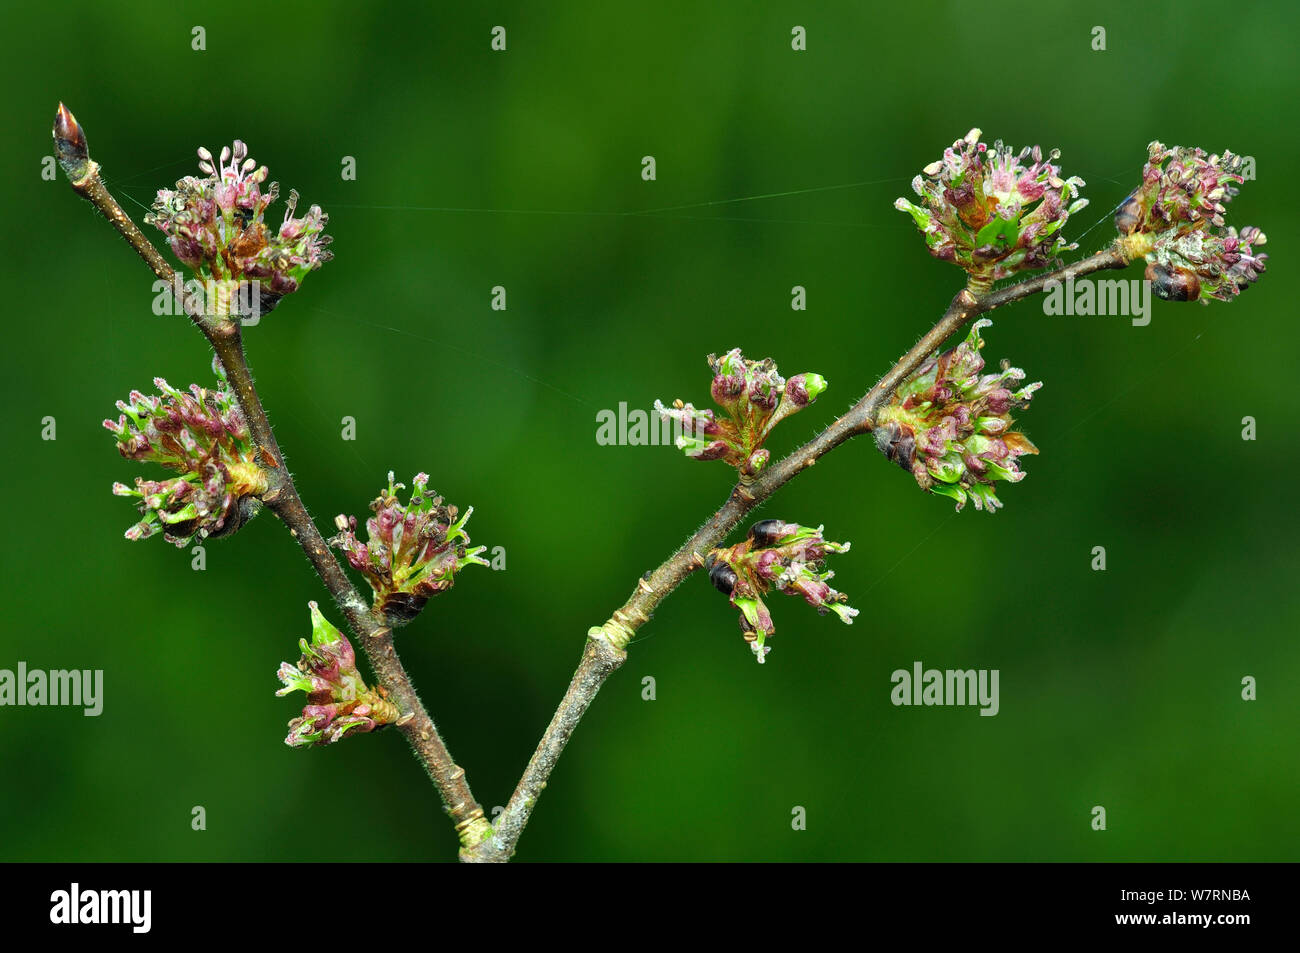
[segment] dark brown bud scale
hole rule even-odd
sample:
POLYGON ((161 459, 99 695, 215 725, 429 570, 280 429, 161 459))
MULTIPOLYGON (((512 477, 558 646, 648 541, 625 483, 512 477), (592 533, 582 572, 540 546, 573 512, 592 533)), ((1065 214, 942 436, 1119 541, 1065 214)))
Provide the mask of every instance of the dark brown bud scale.
POLYGON ((737 582, 737 576, 733 568, 724 562, 719 561, 714 563, 709 572, 710 581, 715 588, 727 595, 731 595, 737 582))
POLYGON ((1122 235, 1128 235, 1136 231, 1143 221, 1143 210, 1141 201, 1131 196, 1120 208, 1115 216, 1115 224, 1118 232, 1122 235))
POLYGON ((755 548, 766 548, 775 545, 781 536, 784 522, 778 519, 766 519, 756 522, 751 528, 749 534, 755 548))
MULTIPOLYGON (((209 538, 219 538, 231 535, 255 517, 260 512, 262 505, 259 499, 250 496, 240 498, 235 506, 230 512, 222 526, 207 533, 209 538)), ((174 527, 172 532, 176 534, 174 527)))
POLYGON ((379 609, 383 612, 387 624, 391 627, 396 627, 408 624, 418 616, 428 601, 428 597, 400 591, 396 591, 388 594, 379 600, 379 609))
POLYGON ((1171 301, 1194 301, 1200 297, 1200 280, 1194 272, 1178 267, 1168 268, 1157 263, 1150 263, 1144 274, 1145 279, 1151 283, 1152 292, 1161 299, 1171 301))
POLYGON ((874 432, 878 449, 889 459, 908 472, 912 472, 915 458, 915 436, 910 428, 902 426, 895 422, 877 426, 874 432))

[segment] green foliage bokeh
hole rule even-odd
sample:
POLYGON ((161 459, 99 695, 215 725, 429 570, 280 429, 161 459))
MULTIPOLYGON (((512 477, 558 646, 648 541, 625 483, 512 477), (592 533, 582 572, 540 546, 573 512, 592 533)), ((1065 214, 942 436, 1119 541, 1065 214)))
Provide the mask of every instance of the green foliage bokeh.
POLYGON ((1007 357, 1046 384, 1020 422, 1042 451, 993 517, 924 494, 867 441, 852 441, 785 488, 761 513, 816 525, 854 547, 832 567, 861 615, 852 629, 777 596, 775 652, 757 667, 723 598, 697 578, 663 604, 576 734, 522 840, 519 860, 1297 860, 1297 523, 1288 479, 1297 469, 1293 277, 1297 166, 1293 126, 1300 7, 1252 7, 1239 17, 1215 3, 1038 5, 1036 16, 974 14, 984 6, 742 3, 401 5, 232 3, 198 10, 145 0, 124 9, 56 3, 6 11, 7 225, 0 237, 6 301, 2 667, 104 669, 106 710, 0 708, 0 858, 7 860, 451 860, 456 843, 423 773, 394 733, 356 738, 326 750, 290 751, 281 741, 295 703, 274 697, 276 667, 309 631, 306 601, 327 597, 281 526, 268 514, 208 548, 205 572, 163 541, 124 542, 132 510, 108 488, 145 470, 120 459, 99 424, 120 397, 160 375, 179 386, 211 379, 205 344, 184 319, 153 316, 149 273, 64 182, 39 177, 57 101, 76 112, 109 184, 138 222, 155 189, 195 170, 194 149, 242 138, 275 179, 328 211, 337 258, 245 337, 260 389, 303 495, 323 529, 337 512, 362 514, 392 468, 402 480, 423 469, 449 501, 475 507, 471 538, 507 550, 507 571, 469 570, 397 639, 408 668, 484 806, 504 804, 570 676, 585 636, 726 497, 729 472, 663 448, 597 446, 597 410, 709 396, 705 354, 735 346, 831 381, 819 403, 777 429, 772 451, 786 452, 853 402, 934 320, 960 285, 958 271, 929 257, 909 218, 891 207, 917 171, 972 126, 1016 144, 1056 145, 1092 202, 1066 230, 1090 253, 1114 234, 1104 215, 1136 184, 1149 139, 1254 155, 1258 171, 1228 213, 1269 233, 1270 273, 1234 304, 1155 305, 1148 328, 1117 317, 1048 317, 1032 299, 994 314, 985 357, 1007 357), (913 664, 1001 670, 1001 713, 890 705, 890 672, 913 664), (791 286, 807 288, 808 311, 790 311, 791 286), (508 288, 508 311, 489 309, 492 286, 508 288), (1258 678, 1259 700, 1240 700, 1243 676, 1258 678), (488 49, 496 24, 507 27, 507 52, 488 49), (1107 808, 1108 831, 1090 830, 1093 805, 1107 808), (793 25, 807 28, 807 52, 790 50, 793 25), (656 156, 657 181, 641 180, 641 156, 656 156), (40 440, 42 417, 57 419, 57 441, 40 440), (192 806, 206 808, 207 830, 190 830, 192 806), (344 415, 357 419, 357 440, 339 439, 344 415), (1107 571, 1089 569, 1096 545, 1107 547, 1107 571), (1245 415, 1258 419, 1258 440, 1240 438, 1245 415), (207 51, 191 50, 192 26, 205 27, 207 51), (1093 25, 1107 28, 1107 50, 1091 49, 1093 25), (356 158, 356 181, 340 179, 342 156, 356 158), (807 808, 807 831, 791 830, 793 807, 807 808))

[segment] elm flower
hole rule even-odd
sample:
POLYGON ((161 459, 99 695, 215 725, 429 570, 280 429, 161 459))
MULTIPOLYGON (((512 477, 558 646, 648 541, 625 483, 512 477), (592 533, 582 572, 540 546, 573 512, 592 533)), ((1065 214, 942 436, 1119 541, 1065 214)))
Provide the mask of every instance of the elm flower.
POLYGON ((775 519, 767 519, 755 523, 744 541, 731 547, 712 550, 705 561, 712 584, 728 596, 732 605, 740 610, 740 628, 760 664, 772 648, 765 643, 774 633, 772 618, 763 597, 772 590, 801 597, 821 613, 833 612, 848 625, 859 612, 846 604, 847 596, 831 588, 828 583, 835 573, 823 567, 827 554, 848 552, 851 544, 826 541, 822 535, 823 527, 811 528, 775 519))
POLYGON ((1258 228, 1248 226, 1239 233, 1230 226, 1223 230, 1196 229, 1155 242, 1147 258, 1148 264, 1145 275, 1156 295, 1166 300, 1180 301, 1199 300, 1205 305, 1210 298, 1229 302, 1258 279, 1264 270, 1268 254, 1255 254, 1254 246, 1266 244, 1266 236, 1258 228))
POLYGON ((971 290, 986 292, 993 282, 1024 271, 1046 267, 1063 252, 1078 247, 1068 243, 1058 234, 1069 218, 1089 203, 1077 196, 1085 181, 1078 177, 1062 178, 1058 164, 1059 150, 1052 150, 1045 158, 1039 145, 1017 151, 997 140, 991 150, 980 141, 981 131, 973 128, 911 182, 913 189, 922 201, 919 205, 901 197, 894 202, 897 209, 910 213, 935 258, 953 262, 968 272, 971 290))
POLYGON ((1241 174, 1242 158, 1227 150, 1221 155, 1207 155, 1201 148, 1180 146, 1168 147, 1154 140, 1148 147, 1148 159, 1143 170, 1142 183, 1121 207, 1115 218, 1117 230, 1124 235, 1162 232, 1178 227, 1224 226, 1225 204, 1238 194, 1237 186, 1245 181, 1241 174))
POLYGON ((1131 259, 1144 257, 1148 264, 1145 275, 1157 297, 1173 301, 1232 300, 1263 273, 1268 254, 1256 253, 1255 248, 1266 244, 1266 234, 1251 225, 1238 231, 1225 225, 1226 204, 1238 194, 1244 160, 1230 151, 1207 156, 1202 149, 1151 143, 1141 185, 1120 208, 1114 220, 1121 237, 1116 245, 1131 259))
POLYGON ((215 159, 205 147, 198 150, 203 177, 187 176, 176 183, 175 189, 161 189, 145 221, 163 231, 175 256, 205 279, 231 287, 256 280, 261 291, 261 310, 270 310, 284 295, 298 290, 304 277, 333 257, 327 246, 331 239, 322 233, 329 217, 315 204, 301 218, 296 216, 298 192, 291 190, 282 222, 276 227, 263 221, 268 207, 280 195, 278 182, 262 190, 269 171, 249 157, 246 145, 238 139, 215 159))
POLYGON ((299 689, 307 694, 307 701, 301 716, 290 721, 286 744, 294 747, 333 744, 348 734, 366 733, 398 720, 399 712, 382 687, 371 689, 365 683, 356 668, 355 652, 348 639, 323 616, 315 601, 309 603, 313 629, 311 642, 300 639, 301 657, 297 663, 282 662, 277 674, 284 686, 275 693, 281 697, 299 689))
POLYGON ((719 419, 711 409, 697 409, 691 404, 678 401, 670 408, 656 400, 655 409, 663 419, 671 421, 679 432, 674 442, 688 457, 701 460, 720 459, 737 468, 742 482, 750 482, 770 460, 770 451, 761 447, 774 427, 782 420, 812 403, 828 386, 824 378, 814 373, 799 374, 787 379, 779 375, 777 366, 772 359, 748 360, 737 347, 720 357, 710 354, 708 359, 713 375, 711 390, 713 400, 727 415, 719 419))
POLYGON ((959 511, 970 498, 978 508, 992 512, 1003 505, 995 495, 995 481, 1019 482, 1026 474, 1018 468, 1017 457, 1039 451, 1023 434, 1013 431, 1009 410, 1026 406, 1041 382, 1020 387, 1026 372, 1003 361, 998 373, 982 374, 985 365, 979 351, 985 345, 979 331, 992 323, 985 318, 974 323, 967 338, 954 348, 931 356, 899 387, 889 403, 878 412, 874 430, 878 447, 887 457, 912 474, 923 489, 955 499, 959 511))
POLYGON ((329 541, 331 546, 342 551, 352 567, 365 576, 374 592, 374 606, 382 611, 391 627, 408 623, 416 617, 432 595, 453 587, 455 574, 468 565, 490 565, 479 556, 487 547, 468 548, 470 540, 464 528, 474 509, 470 507, 459 519, 457 507, 444 505, 443 498, 427 491, 428 474, 416 474, 408 504, 401 503, 395 492, 405 486, 394 482, 390 471, 388 487, 370 504, 375 515, 366 520, 367 542, 362 544, 356 534, 358 519, 340 515, 335 521, 341 533, 329 541))
POLYGON ((182 548, 193 538, 219 537, 232 533, 259 512, 261 495, 268 489, 267 474, 257 462, 256 452, 244 415, 229 388, 220 361, 213 361, 219 384, 213 391, 191 385, 189 394, 173 388, 163 378, 154 378, 162 397, 131 391, 128 402, 118 400, 119 420, 104 420, 104 427, 115 435, 120 453, 128 459, 159 464, 182 474, 176 478, 160 481, 137 478, 134 488, 115 482, 113 494, 138 499, 142 519, 126 531, 126 539, 139 540, 162 531, 166 540, 182 548))

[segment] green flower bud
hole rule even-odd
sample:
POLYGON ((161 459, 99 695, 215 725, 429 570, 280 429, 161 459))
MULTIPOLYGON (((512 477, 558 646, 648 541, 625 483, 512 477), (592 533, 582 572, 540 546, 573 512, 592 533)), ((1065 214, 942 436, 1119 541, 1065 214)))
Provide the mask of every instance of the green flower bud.
POLYGON ((284 686, 275 693, 281 697, 293 691, 305 691, 308 701, 301 716, 290 721, 286 744, 297 747, 335 743, 348 734, 366 733, 398 720, 399 713, 382 688, 369 689, 356 668, 355 652, 343 633, 326 620, 314 601, 309 603, 313 629, 311 642, 300 640, 301 657, 297 664, 282 663, 277 674, 284 686))

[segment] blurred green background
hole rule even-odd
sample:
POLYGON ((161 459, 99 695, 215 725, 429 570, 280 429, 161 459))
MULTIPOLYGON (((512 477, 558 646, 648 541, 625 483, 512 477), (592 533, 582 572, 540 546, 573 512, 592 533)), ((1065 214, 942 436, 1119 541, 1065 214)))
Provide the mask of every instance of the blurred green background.
POLYGON ((596 446, 596 411, 678 397, 708 404, 706 353, 734 347, 828 377, 831 391, 772 438, 783 454, 852 403, 935 319, 961 285, 958 271, 929 257, 909 218, 890 207, 915 173, 973 125, 1012 143, 1056 146, 1092 201, 1068 229, 1091 253, 1114 233, 1106 214, 1135 186, 1151 138, 1255 156, 1258 176, 1230 207, 1229 221, 1267 230, 1270 273, 1238 303, 1155 304, 1148 328, 1119 317, 1047 317, 1036 299, 996 312, 985 357, 1008 357, 1046 384, 1021 422, 1042 451, 994 517, 924 494, 867 441, 851 442, 790 485, 760 514, 815 524, 855 545, 832 568, 862 615, 851 629, 777 596, 775 652, 760 668, 741 640, 733 609, 700 577, 665 602, 574 737, 520 845, 519 860, 1294 860, 1300 858, 1296 512, 1288 481, 1299 469, 1293 264, 1296 231, 1295 50, 1300 8, 1281 4, 1234 16, 1219 3, 1040 5, 1026 13, 974 4, 725 3, 404 5, 398 4, 48 5, 5 11, 9 146, 1 153, 8 224, 0 235, 6 299, 4 616, 0 668, 103 668, 106 710, 0 708, 0 857, 6 860, 452 860, 455 839, 419 766, 392 732, 299 752, 281 742, 295 702, 274 697, 276 667, 308 632, 307 600, 327 597, 277 520, 265 514, 231 539, 210 541, 205 572, 164 541, 124 542, 134 511, 108 487, 146 471, 119 458, 99 422, 132 387, 211 381, 205 343, 183 319, 153 316, 150 274, 64 182, 40 178, 56 102, 69 103, 118 197, 138 221, 156 189, 195 171, 194 149, 242 138, 275 179, 328 210, 337 258, 245 337, 263 396, 306 501, 325 530, 336 512, 363 514, 391 468, 403 479, 424 468, 451 502, 474 505, 473 541, 506 549, 506 571, 470 570, 397 639, 405 661, 484 806, 504 804, 576 665, 584 637, 725 498, 726 468, 688 461, 671 448, 596 446), (1001 714, 890 705, 890 672, 919 660, 929 667, 1000 669, 1001 714), (507 52, 488 49, 493 25, 507 27, 507 52), (791 286, 807 287, 808 311, 790 310, 791 286), (508 288, 508 311, 489 309, 492 286, 508 288), (1258 701, 1240 700, 1244 675, 1258 678, 1258 701), (641 156, 657 157, 657 181, 641 180, 641 156), (807 28, 807 52, 791 51, 792 26, 807 28), (1094 804, 1109 812, 1104 834, 1089 827, 1094 804), (1108 571, 1090 571, 1096 545, 1107 547, 1108 571), (1258 419, 1258 440, 1242 441, 1243 416, 1258 419), (357 419, 356 441, 339 439, 344 415, 357 419), (207 830, 191 831, 192 806, 206 808, 207 830), (57 418, 57 441, 41 441, 44 416, 57 418), (190 49, 194 25, 206 28, 206 52, 190 49), (1091 50, 1093 26, 1106 27, 1107 50, 1091 50), (342 157, 356 158, 356 181, 341 180, 342 157), (807 809, 807 831, 791 830, 794 807, 807 809), (657 700, 641 700, 643 677, 656 678, 657 700))

